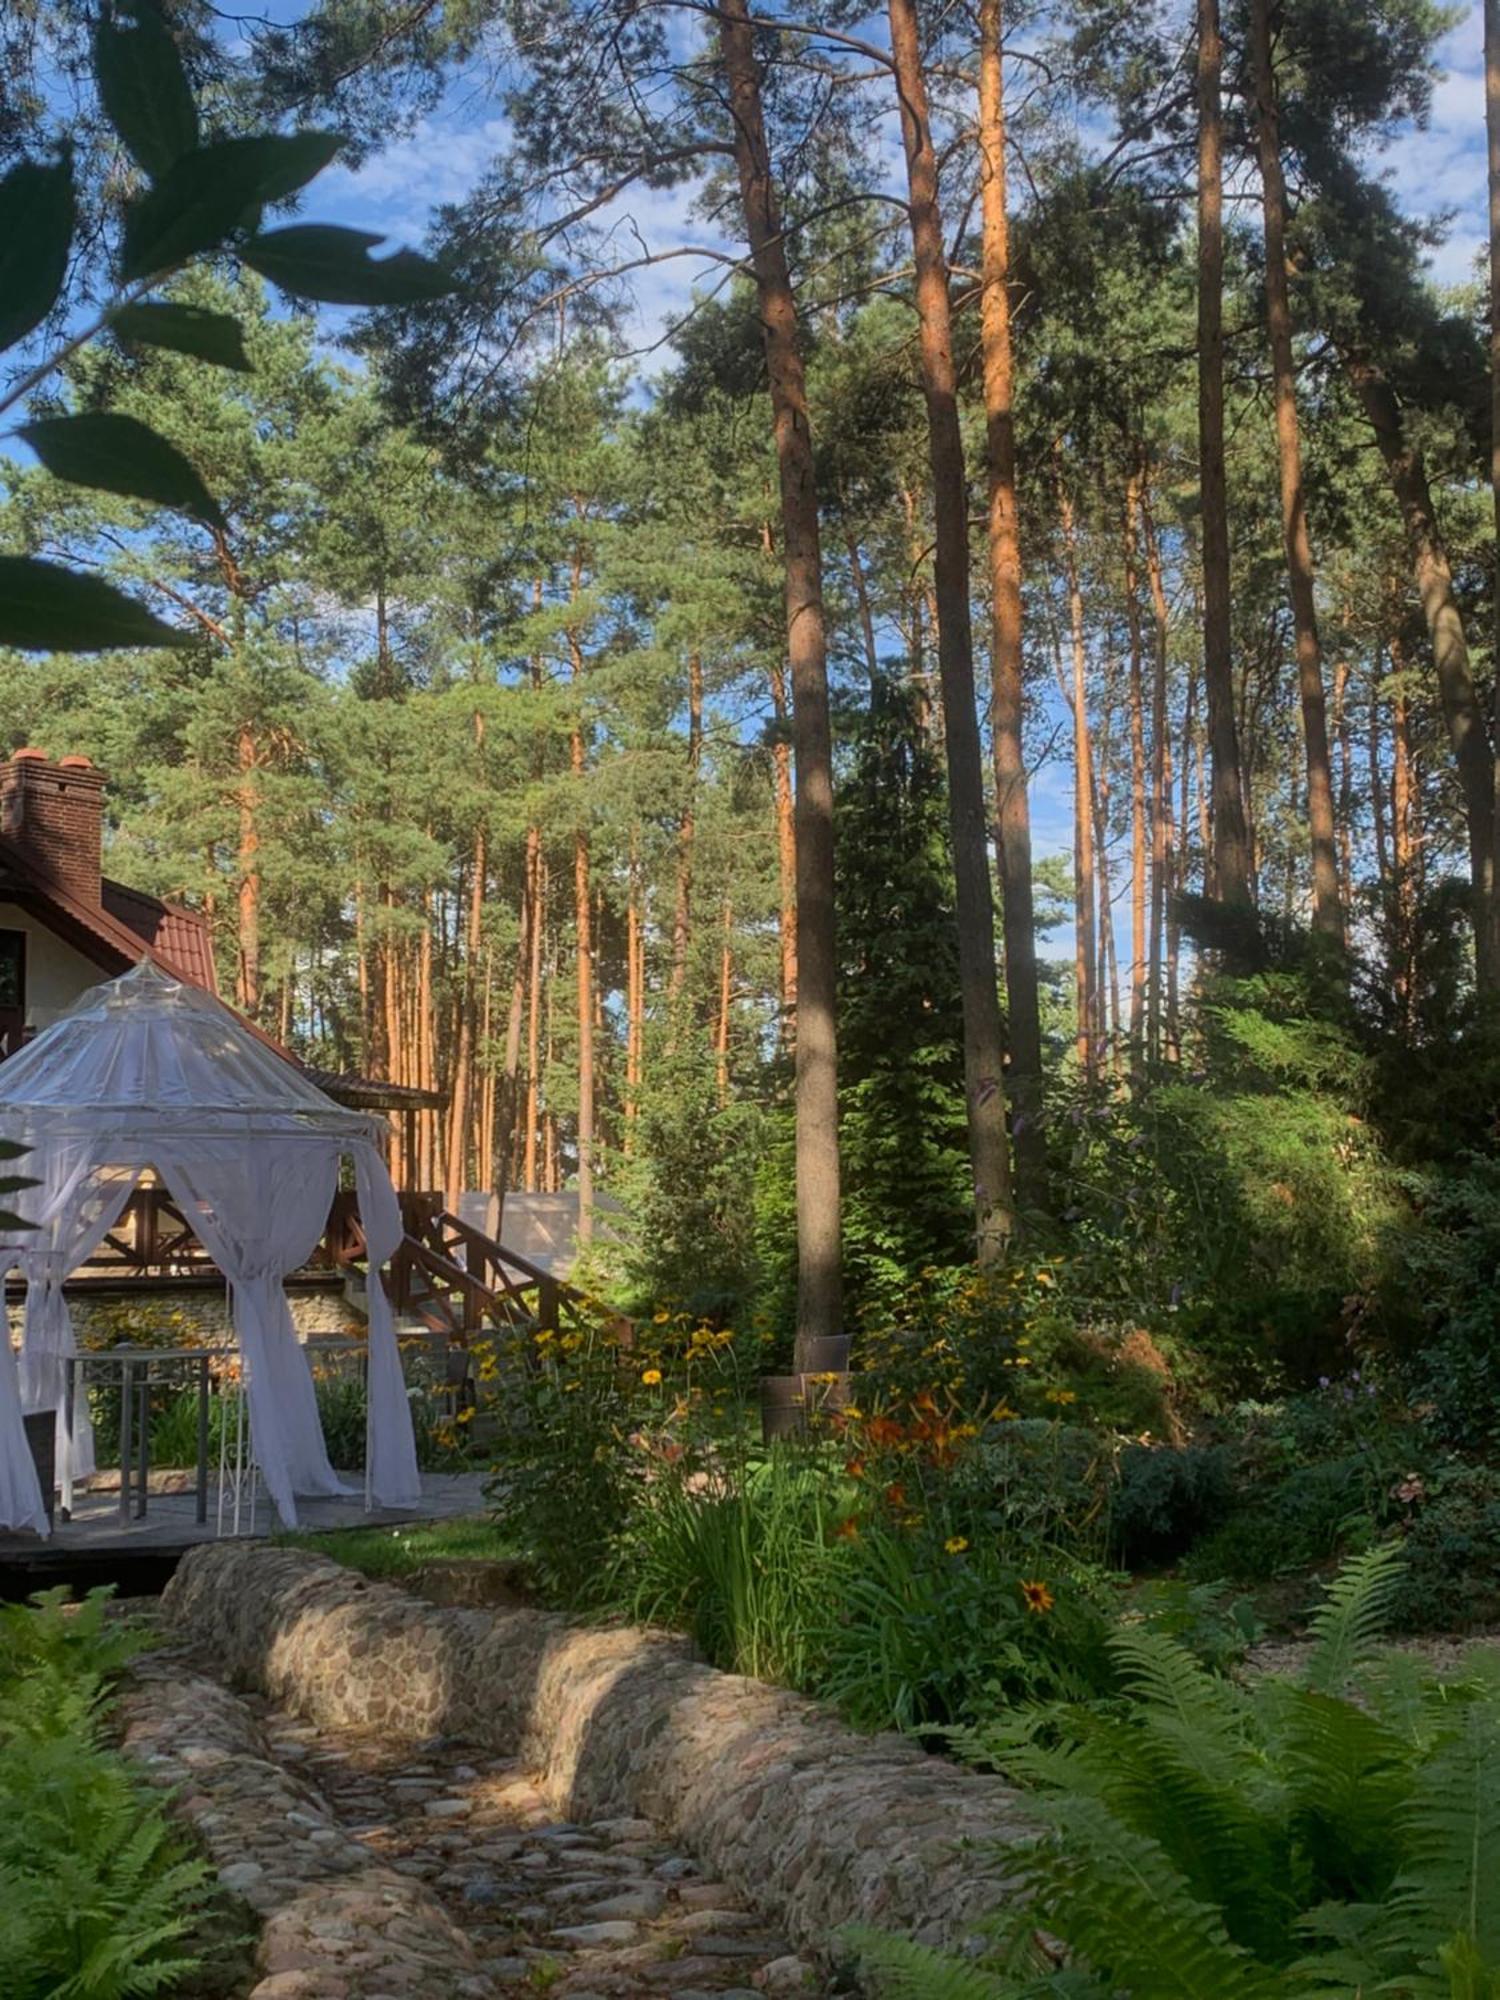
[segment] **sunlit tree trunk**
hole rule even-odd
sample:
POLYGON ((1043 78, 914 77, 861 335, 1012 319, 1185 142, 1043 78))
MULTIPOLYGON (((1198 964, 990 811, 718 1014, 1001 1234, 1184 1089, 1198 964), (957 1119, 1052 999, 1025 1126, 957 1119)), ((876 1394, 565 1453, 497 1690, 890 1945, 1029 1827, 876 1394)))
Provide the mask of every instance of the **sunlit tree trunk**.
POLYGON ((703 675, 701 655, 695 650, 689 658, 688 695, 687 795, 679 823, 671 966, 668 985, 669 1004, 674 1014, 683 992, 687 971, 691 931, 694 851, 697 795, 700 776, 703 726, 703 675))
POLYGON ((1311 847, 1314 927, 1325 935, 1342 941, 1343 920, 1340 900, 1325 691, 1316 611, 1314 571, 1303 478, 1285 241, 1287 198, 1281 156, 1270 21, 1270 0, 1251 0, 1251 33, 1259 165, 1262 177, 1267 315, 1273 366, 1275 417, 1284 544, 1295 633, 1295 649, 1307 771, 1307 811, 1311 847))
POLYGON ((627 912, 626 935, 627 967, 626 1022, 626 1061, 623 1150, 626 1157, 634 1155, 641 1086, 645 1004, 643 922, 642 918, 640 866, 637 831, 632 829, 627 881, 627 912))
POLYGON ((1248 903, 1250 868, 1234 707, 1231 648, 1231 585, 1224 446, 1223 221, 1221 46, 1218 0, 1197 0, 1198 213, 1198 412, 1202 528, 1204 668, 1212 759, 1215 892, 1225 901, 1248 903))
POLYGON ((258 758, 254 732, 244 725, 237 736, 238 786, 237 910, 238 926, 238 974, 236 984, 236 1003, 242 1012, 254 1017, 260 1004, 260 916, 261 894, 258 758))
POLYGON ((972 646, 967 490, 953 353, 948 269, 938 198, 938 182, 914 0, 889 0, 888 15, 906 162, 921 366, 926 403, 934 504, 938 642, 958 936, 969 1148, 974 1187, 977 1260, 982 1269, 999 1260, 1014 1226, 1004 1096, 1002 1027, 997 990, 994 921, 972 646))
POLYGON ((1094 785, 1087 691, 1085 626, 1073 506, 1062 472, 1060 439, 1054 443, 1054 468, 1068 602, 1072 673, 1064 689, 1070 705, 1074 740, 1074 833, 1076 1049, 1083 1074, 1093 1080, 1098 1055, 1095 1031, 1098 1001, 1095 893, 1096 869, 1094 853, 1094 785))
POLYGON ((1014 374, 1009 295, 1010 262, 1006 175, 1002 0, 981 0, 979 15, 979 159, 982 225, 981 331, 988 470, 987 544, 992 604, 991 750, 996 794, 997 845, 1006 985, 1014 1159, 1018 1191, 1023 1200, 1038 1200, 1045 1161, 1042 1126, 1042 1056, 1035 932, 1030 817, 1023 734, 1024 713, 1021 570, 1014 425, 1014 374))
POLYGON ((1146 743, 1143 641, 1139 593, 1140 581, 1136 523, 1141 501, 1141 475, 1135 467, 1127 480, 1124 519, 1124 562, 1129 658, 1128 688, 1131 792, 1131 949, 1129 1030, 1133 1073, 1139 1074, 1145 1064, 1146 1034, 1148 861, 1146 743))
POLYGON ((816 474, 795 303, 766 137, 755 36, 747 0, 721 0, 720 46, 743 215, 750 249, 767 363, 780 483, 787 633, 793 705, 797 908, 796 1147, 799 1336, 833 1336, 842 1330, 841 1240, 837 1069, 832 756, 816 474))
POLYGON ((1152 699, 1150 929, 1146 1042, 1153 1062, 1162 1056, 1163 972, 1163 932, 1168 900, 1171 894, 1171 858, 1173 854, 1170 719, 1168 707, 1169 614, 1148 488, 1143 478, 1138 489, 1138 505, 1145 549, 1154 631, 1152 699))
POLYGON ((723 911, 718 1004, 715 1035, 716 1075, 718 1098, 721 1106, 727 1103, 729 1091, 729 1058, 732 988, 732 906, 726 898, 723 911))

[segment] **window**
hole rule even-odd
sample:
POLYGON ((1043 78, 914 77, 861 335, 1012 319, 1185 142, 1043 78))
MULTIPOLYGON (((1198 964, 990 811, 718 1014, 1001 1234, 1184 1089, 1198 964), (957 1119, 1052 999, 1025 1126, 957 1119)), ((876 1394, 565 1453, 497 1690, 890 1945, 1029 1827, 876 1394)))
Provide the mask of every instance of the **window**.
POLYGON ((25 1013, 25 932, 0 929, 0 1013, 18 1012, 25 1013))
POLYGON ((26 934, 20 931, 0 930, 0 1054, 11 1054, 21 1046, 24 1036, 26 1005, 26 934))

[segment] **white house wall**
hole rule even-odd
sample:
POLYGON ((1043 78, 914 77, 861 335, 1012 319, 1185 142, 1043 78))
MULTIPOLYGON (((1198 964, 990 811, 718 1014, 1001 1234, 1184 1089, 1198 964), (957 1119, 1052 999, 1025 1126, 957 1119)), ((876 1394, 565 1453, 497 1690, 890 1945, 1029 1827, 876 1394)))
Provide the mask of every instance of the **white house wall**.
POLYGON ((0 902, 0 930, 23 931, 26 935, 26 1028, 38 1030, 45 1028, 89 987, 98 983, 107 976, 101 968, 47 928, 38 919, 13 904, 0 902))

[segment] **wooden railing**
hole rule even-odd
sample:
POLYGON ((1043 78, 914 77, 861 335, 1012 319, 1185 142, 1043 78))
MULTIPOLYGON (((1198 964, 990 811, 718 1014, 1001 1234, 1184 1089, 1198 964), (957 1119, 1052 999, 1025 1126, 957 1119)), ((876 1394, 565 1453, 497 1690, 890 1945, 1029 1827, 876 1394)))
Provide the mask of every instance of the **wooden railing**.
MULTIPOLYGON (((586 1302, 581 1291, 447 1210, 439 1194, 407 1193, 400 1197, 406 1234, 389 1267, 385 1285, 398 1313, 423 1321, 433 1333, 463 1343, 486 1331, 527 1327, 558 1332, 583 1324, 586 1302)), ((119 1222, 75 1276, 85 1280, 145 1283, 217 1280, 219 1271, 167 1189, 148 1185, 136 1190, 119 1222)), ((366 1245, 353 1190, 338 1191, 325 1232, 304 1273, 336 1276, 366 1261, 366 1245)), ((631 1322, 619 1318, 610 1329, 622 1346, 631 1344, 631 1322)))

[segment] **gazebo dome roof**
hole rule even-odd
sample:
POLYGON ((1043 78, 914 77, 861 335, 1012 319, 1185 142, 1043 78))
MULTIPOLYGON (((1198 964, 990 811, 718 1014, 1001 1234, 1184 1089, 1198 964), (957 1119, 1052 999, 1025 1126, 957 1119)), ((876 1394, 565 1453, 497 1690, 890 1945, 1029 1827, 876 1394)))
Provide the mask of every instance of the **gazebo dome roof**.
POLYGON ((89 1124, 97 1129, 249 1131, 369 1136, 371 1119, 339 1106, 217 998, 144 960, 125 974, 92 987, 50 1026, 0 1067, 0 1127, 89 1124))

